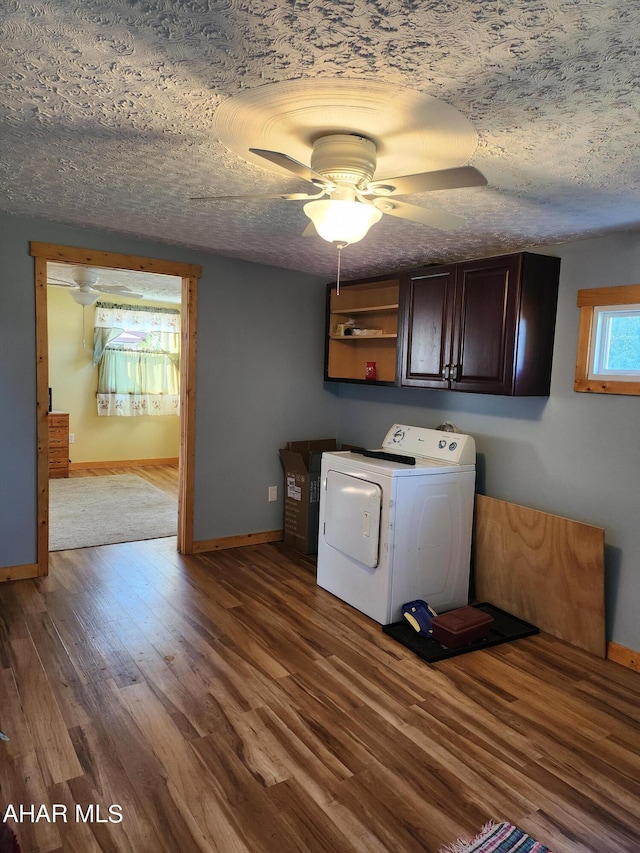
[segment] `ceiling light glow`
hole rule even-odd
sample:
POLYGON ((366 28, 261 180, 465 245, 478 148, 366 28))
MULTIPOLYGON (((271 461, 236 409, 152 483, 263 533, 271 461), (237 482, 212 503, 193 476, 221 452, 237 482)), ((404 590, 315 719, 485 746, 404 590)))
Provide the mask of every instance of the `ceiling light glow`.
POLYGON ((304 212, 313 223, 318 235, 328 242, 339 243, 347 245, 360 241, 368 233, 369 229, 381 219, 383 213, 372 205, 357 201, 330 199, 310 202, 303 206, 304 212))

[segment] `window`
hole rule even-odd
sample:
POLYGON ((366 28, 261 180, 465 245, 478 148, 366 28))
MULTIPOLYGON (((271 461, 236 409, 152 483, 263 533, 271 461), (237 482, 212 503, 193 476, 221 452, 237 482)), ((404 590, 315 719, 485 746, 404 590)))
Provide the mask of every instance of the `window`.
POLYGON ((576 391, 603 393, 640 395, 640 284, 617 287, 578 291, 578 305, 581 309, 581 313, 576 372, 574 387, 576 391))
POLYGON ((94 363, 98 368, 97 399, 98 416, 175 415, 179 414, 179 312, 171 309, 97 303, 94 337, 94 363))
POLYGON ((590 361, 589 379, 606 378, 629 381, 640 378, 640 305, 633 305, 626 309, 615 306, 595 307, 592 325, 591 350, 593 357, 590 361))

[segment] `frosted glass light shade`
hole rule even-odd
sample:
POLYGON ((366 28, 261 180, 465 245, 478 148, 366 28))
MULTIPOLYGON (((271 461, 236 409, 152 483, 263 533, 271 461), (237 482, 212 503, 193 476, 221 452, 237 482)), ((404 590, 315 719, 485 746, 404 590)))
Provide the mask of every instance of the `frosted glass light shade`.
POLYGON ((72 298, 79 304, 86 307, 94 304, 99 298, 101 294, 92 292, 79 290, 74 290, 71 294, 72 298))
POLYGON ((304 205, 304 213, 311 219, 319 236, 328 241, 349 244, 359 241, 366 235, 371 226, 379 221, 382 216, 382 212, 372 205, 356 201, 330 199, 310 202, 304 205))

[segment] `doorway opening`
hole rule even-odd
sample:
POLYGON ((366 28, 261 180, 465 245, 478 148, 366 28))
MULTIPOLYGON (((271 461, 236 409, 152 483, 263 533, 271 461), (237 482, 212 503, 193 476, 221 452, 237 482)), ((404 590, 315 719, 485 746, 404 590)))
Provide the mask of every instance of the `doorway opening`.
POLYGON ((50 406, 49 418, 49 551, 176 536, 177 527, 178 465, 180 432, 179 411, 179 382, 181 278, 134 271, 47 262, 48 342, 50 406))
MULTIPOLYGON (((68 273, 67 265, 88 269, 108 286, 110 276, 115 280, 126 271, 154 276, 174 276, 180 280, 180 347, 179 406, 180 410, 177 483, 177 548, 180 553, 193 553, 193 480, 195 393, 195 327, 197 284, 202 269, 197 265, 103 252, 87 249, 32 242, 30 249, 35 261, 37 353, 38 468, 38 575, 47 575, 49 546, 49 368, 47 268, 68 273)), ((73 299, 82 306, 88 299, 73 299)), ((88 336, 83 325, 85 344, 88 336)), ((112 299, 107 293, 101 294, 106 299, 112 299)), ((91 329, 91 346, 93 346, 93 329, 91 329)), ((170 489, 168 480, 164 485, 170 489)))

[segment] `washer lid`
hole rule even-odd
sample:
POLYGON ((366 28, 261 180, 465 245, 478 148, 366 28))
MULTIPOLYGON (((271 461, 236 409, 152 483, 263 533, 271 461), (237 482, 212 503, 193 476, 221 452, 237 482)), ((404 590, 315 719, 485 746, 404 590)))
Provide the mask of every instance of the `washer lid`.
MULTIPOLYGON (((322 456, 322 463, 326 470, 340 470, 353 476, 379 480, 380 477, 389 478, 403 478, 430 475, 437 475, 475 471, 475 463, 462 465, 451 462, 419 457, 415 457, 415 464, 406 464, 401 462, 363 456, 353 451, 325 451, 322 456)), ((402 458, 398 453, 398 459, 402 458)))
POLYGON ((476 457, 475 442, 472 436, 398 424, 394 424, 387 433, 382 445, 384 450, 401 455, 430 459, 457 465, 475 465, 476 457))

